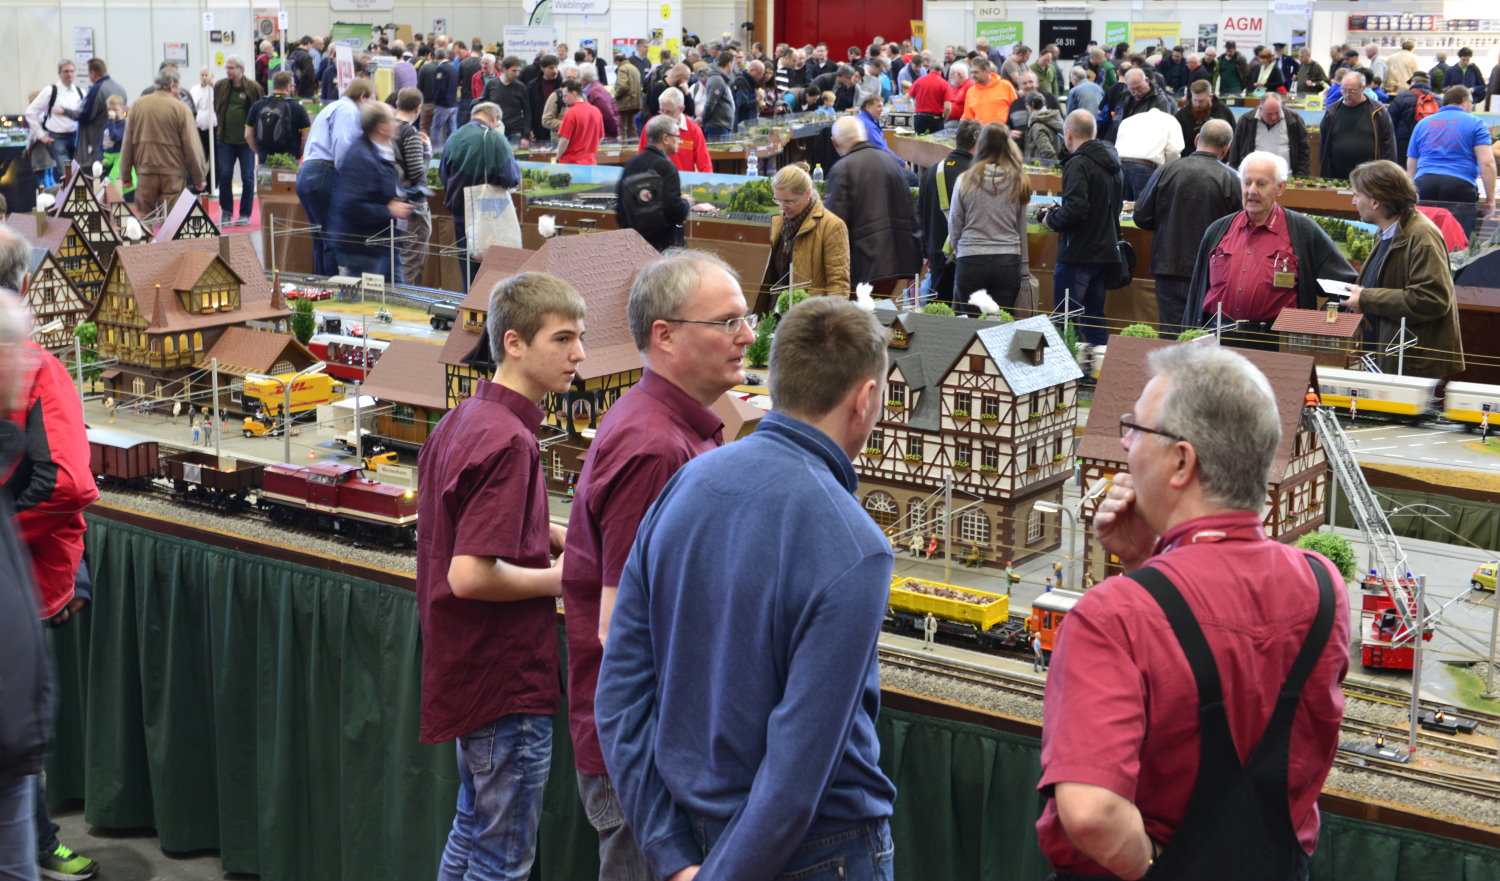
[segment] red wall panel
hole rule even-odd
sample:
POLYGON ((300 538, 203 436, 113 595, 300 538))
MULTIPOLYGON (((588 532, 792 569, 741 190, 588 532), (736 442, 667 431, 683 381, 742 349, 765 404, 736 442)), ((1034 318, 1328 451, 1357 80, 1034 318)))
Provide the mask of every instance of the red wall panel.
POLYGON ((890 41, 899 42, 910 37, 910 21, 923 18, 923 0, 878 0, 872 3, 855 0, 775 0, 775 41, 796 44, 828 42, 830 57, 840 62, 847 59, 846 51, 849 46, 867 47, 874 36, 879 35, 890 41))

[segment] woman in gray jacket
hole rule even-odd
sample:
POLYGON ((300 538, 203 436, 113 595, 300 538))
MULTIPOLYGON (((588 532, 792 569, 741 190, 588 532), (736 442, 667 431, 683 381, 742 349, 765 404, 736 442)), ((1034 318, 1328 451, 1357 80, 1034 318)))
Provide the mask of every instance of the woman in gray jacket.
POLYGON ((961 314, 977 314, 978 310, 968 304, 970 295, 983 288, 1001 308, 1014 308, 1022 282, 1027 215, 1031 191, 1019 151, 1004 124, 991 121, 981 132, 975 159, 954 188, 949 218, 950 239, 956 252, 955 311, 961 314))

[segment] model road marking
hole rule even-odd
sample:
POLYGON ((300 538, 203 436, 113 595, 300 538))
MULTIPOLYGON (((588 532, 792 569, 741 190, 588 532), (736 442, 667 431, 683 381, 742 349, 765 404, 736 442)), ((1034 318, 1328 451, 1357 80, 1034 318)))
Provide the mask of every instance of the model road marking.
POLYGON ((1367 453, 1381 450, 1394 449, 1395 445, 1390 446, 1370 448, 1356 447, 1355 452, 1358 453, 1367 453))
POLYGON ((1396 436, 1399 438, 1424 437, 1431 433, 1428 432, 1421 432, 1410 434, 1396 436))

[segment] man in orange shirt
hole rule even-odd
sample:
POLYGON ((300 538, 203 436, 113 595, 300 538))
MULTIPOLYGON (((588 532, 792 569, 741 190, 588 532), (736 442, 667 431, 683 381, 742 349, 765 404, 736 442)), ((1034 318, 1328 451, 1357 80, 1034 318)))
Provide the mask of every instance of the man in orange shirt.
POLYGON ((586 101, 583 85, 577 79, 569 79, 560 87, 563 91, 562 99, 568 106, 558 132, 557 162, 567 164, 595 165, 598 146, 604 135, 603 116, 599 109, 586 101))
POLYGON ((1017 99, 1017 92, 1009 80, 996 74, 993 66, 987 59, 975 58, 971 65, 971 74, 974 84, 967 92, 962 119, 976 119, 983 125, 993 122, 1007 123, 1011 103, 1017 99))

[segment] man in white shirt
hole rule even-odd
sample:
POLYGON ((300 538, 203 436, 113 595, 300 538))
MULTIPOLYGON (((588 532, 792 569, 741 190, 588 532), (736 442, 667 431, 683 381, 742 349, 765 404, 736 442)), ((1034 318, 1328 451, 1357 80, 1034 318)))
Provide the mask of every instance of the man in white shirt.
MULTIPOLYGON (((56 183, 65 180, 74 155, 77 121, 71 116, 53 113, 55 107, 76 112, 81 106, 85 96, 84 91, 75 82, 75 62, 71 59, 64 59, 58 63, 58 81, 40 91, 24 113, 31 131, 35 133, 35 148, 49 151, 55 164, 56 183)), ((53 185, 50 181, 43 185, 53 185)))
POLYGON ((1120 158, 1124 177, 1123 199, 1133 202, 1144 189, 1151 176, 1159 167, 1180 157, 1184 144, 1181 126, 1173 116, 1154 107, 1124 119, 1117 128, 1116 148, 1120 158))

